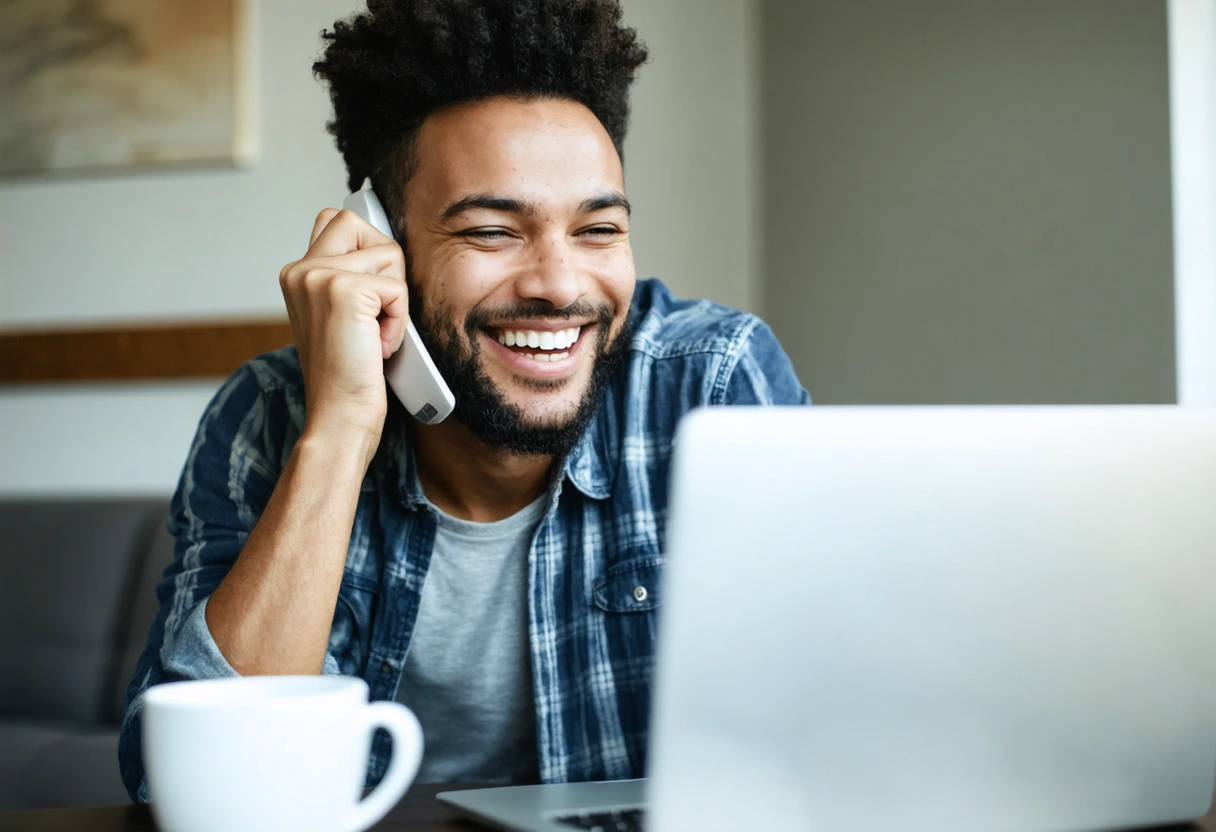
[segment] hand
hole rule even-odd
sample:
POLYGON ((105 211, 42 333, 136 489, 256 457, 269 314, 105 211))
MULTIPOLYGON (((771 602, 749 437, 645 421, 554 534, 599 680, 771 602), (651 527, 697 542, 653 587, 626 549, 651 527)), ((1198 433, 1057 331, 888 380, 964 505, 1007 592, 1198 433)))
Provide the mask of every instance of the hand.
POLYGON ((307 414, 305 431, 347 439, 352 432, 365 432, 371 441, 368 462, 379 441, 388 404, 382 363, 399 348, 404 337, 408 311, 404 258, 401 247, 354 213, 330 208, 318 214, 305 257, 284 267, 279 276, 304 376, 307 414))

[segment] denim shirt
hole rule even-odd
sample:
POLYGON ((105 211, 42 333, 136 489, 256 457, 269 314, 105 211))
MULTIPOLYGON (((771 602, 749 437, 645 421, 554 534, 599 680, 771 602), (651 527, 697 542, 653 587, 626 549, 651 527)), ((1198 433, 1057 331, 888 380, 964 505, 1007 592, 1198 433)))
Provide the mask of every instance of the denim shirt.
MULTIPOLYGON (((811 401, 770 329, 756 317, 705 301, 679 301, 657 279, 638 282, 630 311, 634 328, 629 349, 585 435, 555 470, 545 513, 530 548, 528 614, 540 778, 546 783, 643 777, 647 744, 651 676, 666 529, 672 440, 679 418, 697 406, 807 404, 811 401)), ((133 800, 149 800, 143 768, 139 714, 144 690, 165 681, 237 676, 212 640, 204 618, 206 601, 233 565, 266 504, 304 426, 304 382, 294 346, 250 360, 223 385, 203 415, 172 502, 168 530, 176 537, 175 557, 157 588, 159 610, 126 696, 119 751, 122 778, 133 800)), ((362 484, 322 672, 363 677, 374 700, 392 700, 399 683, 433 547, 437 519, 422 493, 408 441, 387 431, 362 484)), ((377 783, 386 766, 390 746, 383 735, 373 745, 368 781, 377 783)))

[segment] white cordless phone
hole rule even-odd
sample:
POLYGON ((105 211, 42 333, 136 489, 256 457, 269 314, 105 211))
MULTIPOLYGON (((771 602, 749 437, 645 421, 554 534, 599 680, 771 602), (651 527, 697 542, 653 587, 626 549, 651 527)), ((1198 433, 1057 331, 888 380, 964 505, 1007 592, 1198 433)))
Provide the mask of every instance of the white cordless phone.
MULTIPOLYGON (((410 414, 424 424, 437 424, 449 416, 455 407, 455 399, 449 387, 436 368, 411 320, 407 319, 406 332, 401 346, 385 363, 385 374, 389 385, 410 414)), ((370 180, 365 180, 362 188, 346 197, 343 207, 357 214, 378 230, 390 238, 394 236, 382 205, 372 188, 370 180)))

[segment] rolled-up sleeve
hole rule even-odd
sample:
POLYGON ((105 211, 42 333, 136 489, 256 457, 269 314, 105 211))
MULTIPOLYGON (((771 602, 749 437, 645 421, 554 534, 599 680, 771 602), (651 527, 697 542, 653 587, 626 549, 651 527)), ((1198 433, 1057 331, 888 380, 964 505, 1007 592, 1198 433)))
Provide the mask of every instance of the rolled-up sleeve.
MULTIPOLYGON (((226 660, 213 640, 205 618, 209 597, 203 599, 190 614, 177 636, 172 651, 161 651, 161 663, 167 674, 175 678, 192 679, 212 679, 234 677, 240 675, 226 660)), ((324 660, 323 675, 341 675, 337 659, 327 651, 324 660)))
POLYGON ((193 679, 212 679, 233 677, 239 675, 229 664, 217 647, 209 631, 204 615, 209 597, 203 599, 191 612, 175 638, 172 650, 161 650, 161 664, 167 674, 176 678, 193 679))
MULTIPOLYGON (((119 763, 122 779, 133 801, 149 801, 142 760, 140 713, 143 693, 151 686, 169 681, 234 677, 238 675, 221 653, 211 635, 205 617, 207 600, 231 569, 271 495, 280 474, 288 442, 294 443, 295 433, 282 390, 266 386, 264 373, 247 364, 224 384, 206 408, 193 441, 171 505, 168 529, 175 539, 174 559, 157 587, 159 609, 127 692, 119 743, 119 763)), ((327 654, 324 671, 338 673, 337 661, 327 654)))

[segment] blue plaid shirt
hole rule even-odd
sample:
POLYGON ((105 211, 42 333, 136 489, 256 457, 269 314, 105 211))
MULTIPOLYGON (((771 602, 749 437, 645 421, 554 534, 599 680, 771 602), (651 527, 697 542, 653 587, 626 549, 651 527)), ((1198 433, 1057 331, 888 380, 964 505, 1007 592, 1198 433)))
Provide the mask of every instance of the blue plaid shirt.
MULTIPOLYGON (((546 514, 534 536, 530 553, 528 614, 540 777, 545 783, 642 777, 647 746, 650 687, 669 495, 669 464, 676 423, 692 408, 703 405, 806 404, 810 401, 771 330, 756 317, 704 301, 680 302, 659 281, 649 280, 637 284, 631 311, 634 327, 630 350, 587 431, 552 481, 546 514)), ((127 694, 119 751, 121 773, 132 800, 149 800, 142 764, 139 712, 143 690, 164 681, 237 676, 218 650, 204 622, 205 603, 232 566, 264 508, 304 426, 305 403, 302 375, 294 346, 249 361, 222 386, 203 416, 172 503, 169 529, 176 539, 175 559, 157 588, 160 608, 127 694)), ((435 539, 436 517, 423 495, 408 442, 387 432, 362 484, 323 672, 361 676, 375 700, 392 700, 400 679, 435 539)), ((382 777, 390 748, 383 736, 373 746, 369 783, 382 777)))

